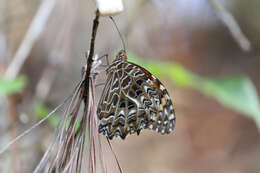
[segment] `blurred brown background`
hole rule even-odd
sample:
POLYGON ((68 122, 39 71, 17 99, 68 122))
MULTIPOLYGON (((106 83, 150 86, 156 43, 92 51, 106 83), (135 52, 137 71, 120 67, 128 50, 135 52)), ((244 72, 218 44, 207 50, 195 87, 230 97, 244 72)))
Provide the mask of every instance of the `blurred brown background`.
MULTIPOLYGON (((140 1, 133 0, 125 2, 125 12, 115 17, 118 26, 125 37, 128 50, 143 58, 162 61, 174 61, 179 63, 189 70, 201 76, 222 76, 241 73, 249 76, 252 80, 259 92, 260 88, 259 69, 260 32, 259 11, 260 1, 256 0, 246 1, 241 0, 219 1, 232 14, 251 43, 251 51, 247 52, 242 50, 218 16, 206 0, 161 0, 140 1)), ((216 100, 209 98, 194 90, 174 87, 166 78, 160 79, 165 85, 169 92, 176 108, 177 123, 174 133, 162 136, 152 131, 143 131, 138 137, 134 135, 128 136, 123 142, 120 138, 111 142, 119 158, 121 166, 125 172, 169 173, 176 172, 180 173, 201 172, 242 173, 246 172, 255 173, 260 171, 260 136, 253 121, 219 104, 216 100)), ((81 68, 86 61, 84 55, 89 47, 92 24, 95 8, 94 1, 82 1, 52 0, 56 3, 54 8, 43 28, 43 32, 33 45, 32 50, 21 71, 29 79, 24 92, 15 96, 13 101, 18 106, 13 118, 8 117, 8 107, 5 100, 1 98, 0 125, 0 146, 7 142, 10 136, 10 127, 15 127, 14 137, 32 125, 37 119, 32 111, 34 103, 38 102, 46 104, 49 108, 53 108, 71 93, 76 84, 80 80, 81 68)), ((42 2, 38 0, 1 0, 0 13, 1 73, 7 68, 25 35, 32 20, 42 2)), ((8 152, 0 157, 0 172, 31 172, 43 154, 52 133, 52 127, 46 122, 17 143, 17 152, 8 152), (16 158, 14 163, 11 156, 16 158)), ((109 54, 111 61, 114 55, 122 46, 118 33, 110 20, 106 17, 101 17, 96 43, 96 52, 100 55, 109 54)), ((111 153, 107 151, 105 157, 110 166, 109 172, 116 172, 116 167, 111 153)), ((100 95, 102 87, 97 90, 97 95, 100 95)))

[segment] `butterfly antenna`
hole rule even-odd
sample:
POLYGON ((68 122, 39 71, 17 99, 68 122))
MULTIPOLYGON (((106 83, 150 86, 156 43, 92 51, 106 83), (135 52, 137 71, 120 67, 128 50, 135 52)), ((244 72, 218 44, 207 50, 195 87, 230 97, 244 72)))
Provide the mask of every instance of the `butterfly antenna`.
POLYGON ((126 48, 125 43, 123 39, 123 37, 121 33, 118 28, 116 23, 112 16, 109 16, 110 20, 111 19, 115 26, 118 32, 122 42, 124 51, 126 51, 126 48))

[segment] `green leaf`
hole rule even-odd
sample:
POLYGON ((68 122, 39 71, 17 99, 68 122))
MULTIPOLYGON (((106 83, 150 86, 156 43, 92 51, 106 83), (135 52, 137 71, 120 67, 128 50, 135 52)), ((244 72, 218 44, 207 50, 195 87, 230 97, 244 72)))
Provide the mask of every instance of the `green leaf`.
POLYGON ((1 77, 0 78, 0 96, 17 93, 21 92, 24 87, 25 87, 26 83, 26 78, 25 76, 21 76, 19 77, 14 80, 10 80, 4 79, 1 77))
MULTIPOLYGON (((256 89, 253 84, 251 80, 246 76, 237 75, 235 76, 229 76, 221 78, 211 79, 205 79, 203 82, 201 90, 205 95, 211 96, 215 98, 224 105, 252 118, 258 122, 259 122, 260 111, 259 100, 258 98, 256 89)), ((260 128, 260 123, 259 126, 260 128)))
MULTIPOLYGON (((42 104, 37 104, 39 105, 34 106, 34 114, 38 117, 36 118, 42 119, 50 113, 52 111, 49 108, 42 104)), ((54 114, 50 116, 47 120, 47 121, 52 127, 56 127, 58 125, 59 119, 60 117, 54 113, 54 114)), ((76 131, 77 131, 79 127, 79 122, 76 122, 75 132, 76 131)), ((66 123, 67 127, 69 124, 71 119, 71 115, 66 123)))
POLYGON ((202 77, 190 72, 183 67, 179 64, 171 62, 166 63, 161 62, 149 61, 141 61, 131 54, 129 60, 134 62, 144 67, 153 74, 158 77, 167 77, 171 79, 172 83, 179 87, 193 88, 198 90, 206 95, 214 98, 223 105, 251 118, 255 121, 260 132, 260 105, 256 89, 253 84, 251 80, 246 76, 242 75, 237 75, 221 77, 216 78, 210 77, 202 77))
POLYGON ((143 67, 144 67, 150 72, 157 77, 170 77, 171 81, 176 85, 180 87, 190 87, 194 88, 198 87, 197 85, 200 80, 200 78, 194 74, 190 73, 189 71, 184 68, 179 64, 173 62, 167 63, 158 62, 152 61, 142 61, 138 58, 137 58, 132 54, 131 53, 128 59, 129 59, 129 61, 133 62, 143 67))

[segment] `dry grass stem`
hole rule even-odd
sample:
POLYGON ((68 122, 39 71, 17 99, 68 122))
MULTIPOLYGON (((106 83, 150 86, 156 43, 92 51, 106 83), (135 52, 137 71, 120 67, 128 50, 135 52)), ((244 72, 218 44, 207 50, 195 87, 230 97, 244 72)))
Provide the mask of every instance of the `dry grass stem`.
POLYGON ((9 66, 8 67, 5 74, 5 77, 9 79, 14 79, 18 74, 21 69, 31 50, 34 44, 39 37, 45 27, 49 17, 57 1, 55 0, 43 0, 41 4, 39 8, 39 9, 34 17, 30 26, 20 46, 15 54, 13 59, 9 66))
MULTIPOLYGON (((99 22, 99 13, 97 10, 95 19, 93 21, 92 35, 89 53, 87 57, 87 64, 84 69, 81 80, 71 95, 67 99, 44 118, 9 143, 5 148, 0 151, 0 154, 6 150, 9 146, 27 134, 33 129, 38 126, 65 105, 63 113, 55 129, 51 142, 41 160, 34 170, 34 173, 46 172, 44 173, 61 172, 79 173, 87 169, 91 173, 97 173, 97 163, 100 163, 101 169, 103 173, 107 173, 103 152, 101 140, 98 130, 98 122, 96 113, 95 96, 95 85, 96 69, 101 65, 101 61, 95 56, 94 58, 94 49, 95 39, 99 22), (83 107, 83 112, 81 111, 81 107, 83 107)), ((120 172, 122 172, 121 168, 110 143, 108 143, 114 155, 120 172)))
POLYGON ((238 24, 235 19, 230 12, 225 9, 218 1, 214 0, 208 0, 209 3, 214 10, 218 14, 220 18, 223 22, 228 28, 232 35, 235 40, 242 49, 242 50, 246 51, 250 51, 251 45, 250 41, 248 39, 241 30, 238 24))

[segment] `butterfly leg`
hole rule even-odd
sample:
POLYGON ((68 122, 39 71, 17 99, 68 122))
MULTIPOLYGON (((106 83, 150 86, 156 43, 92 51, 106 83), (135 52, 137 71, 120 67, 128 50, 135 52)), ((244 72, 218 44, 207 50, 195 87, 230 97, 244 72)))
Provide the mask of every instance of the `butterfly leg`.
POLYGON ((91 74, 95 80, 96 76, 97 76, 101 73, 106 71, 106 69, 102 70, 97 70, 99 71, 95 70, 97 71, 91 73, 91 74))
POLYGON ((106 65, 102 65, 101 63, 101 66, 105 67, 109 66, 110 62, 109 64, 108 54, 106 54, 102 56, 97 59, 98 60, 100 60, 104 58, 106 59, 106 65))
POLYGON ((105 83, 98 83, 100 84, 96 84, 95 87, 97 87, 107 84, 105 83))

